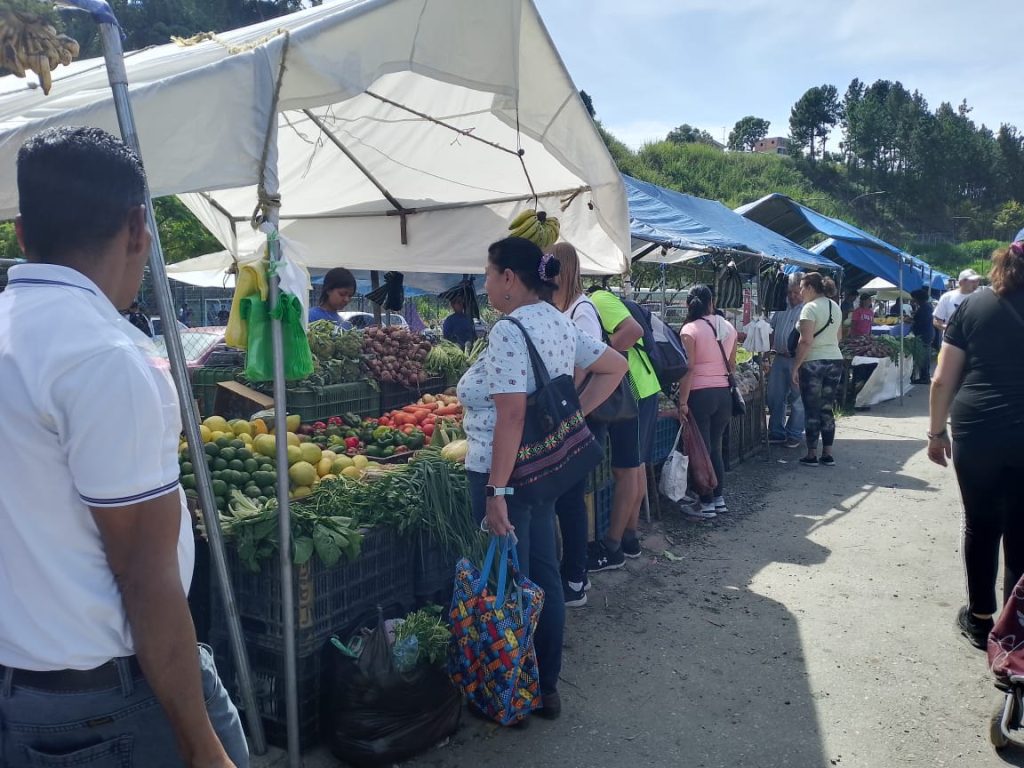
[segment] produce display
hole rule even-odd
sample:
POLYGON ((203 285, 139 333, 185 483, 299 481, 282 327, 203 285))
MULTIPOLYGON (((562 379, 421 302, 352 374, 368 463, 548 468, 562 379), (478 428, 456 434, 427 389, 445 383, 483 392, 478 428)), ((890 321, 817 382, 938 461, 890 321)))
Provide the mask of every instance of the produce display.
POLYGON ((560 224, 558 219, 549 215, 544 211, 538 211, 534 209, 525 209, 515 216, 508 225, 509 236, 525 238, 533 242, 543 249, 553 245, 558 239, 560 232, 560 224))
POLYGON ((318 320, 309 325, 307 335, 314 362, 314 373, 300 383, 315 386, 321 386, 351 382, 360 379, 362 372, 362 358, 363 336, 359 331, 346 331, 326 320, 318 320))
POLYGON ((430 378, 424 366, 432 345, 421 336, 413 333, 405 326, 392 326, 388 327, 372 327, 363 332, 362 351, 366 367, 375 380, 385 384, 396 383, 411 389, 416 389, 430 378))
POLYGON ((900 349, 900 340, 890 336, 854 336, 842 340, 839 344, 841 350, 845 358, 850 359, 856 357, 891 358, 894 362, 898 360, 900 349))
POLYGON ((58 34, 56 29, 42 16, 15 7, 0 10, 0 67, 9 71, 17 77, 25 77, 28 70, 34 72, 44 93, 48 96, 52 85, 52 71, 62 64, 68 67, 81 51, 78 42, 64 34, 58 34))

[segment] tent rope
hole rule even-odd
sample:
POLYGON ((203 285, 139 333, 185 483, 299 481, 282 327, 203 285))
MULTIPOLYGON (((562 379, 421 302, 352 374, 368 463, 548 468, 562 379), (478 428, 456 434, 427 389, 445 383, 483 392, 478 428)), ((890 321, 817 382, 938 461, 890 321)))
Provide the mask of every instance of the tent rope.
POLYGON ((269 218, 272 209, 281 209, 281 197, 279 193, 269 194, 266 188, 266 170, 271 146, 271 142, 275 132, 278 108, 284 75, 287 68, 286 62, 290 44, 290 32, 284 31, 284 40, 274 92, 259 166, 260 170, 257 191, 258 202, 251 218, 252 229, 258 229, 261 224, 269 218))

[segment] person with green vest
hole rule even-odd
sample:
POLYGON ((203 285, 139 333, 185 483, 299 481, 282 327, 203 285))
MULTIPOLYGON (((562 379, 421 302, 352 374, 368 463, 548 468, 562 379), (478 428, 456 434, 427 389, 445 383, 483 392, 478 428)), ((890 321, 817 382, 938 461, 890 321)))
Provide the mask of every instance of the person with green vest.
POLYGON ((654 429, 658 411, 658 397, 661 387, 650 359, 642 347, 643 329, 620 299, 608 290, 596 290, 589 296, 599 316, 606 343, 627 356, 630 385, 638 404, 638 418, 610 424, 611 460, 615 486, 609 529, 603 538, 593 543, 588 554, 588 573, 622 568, 626 557, 637 558, 642 554, 637 532, 641 504, 647 493, 646 463, 650 461, 653 448, 654 429))

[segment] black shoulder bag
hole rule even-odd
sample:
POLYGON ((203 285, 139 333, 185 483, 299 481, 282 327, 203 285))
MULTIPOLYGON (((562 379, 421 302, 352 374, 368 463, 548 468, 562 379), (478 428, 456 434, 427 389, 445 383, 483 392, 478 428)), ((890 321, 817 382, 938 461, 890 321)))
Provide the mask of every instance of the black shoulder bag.
MULTIPOLYGON (((798 324, 791 332, 787 340, 787 348, 791 356, 794 356, 800 340, 799 319, 798 324)), ((827 328, 832 324, 833 320, 832 305, 832 301, 829 299, 829 317, 827 323, 812 335, 815 339, 827 328)))
POLYGON ((727 375, 728 382, 732 399, 732 410, 733 416, 743 416, 746 412, 746 405, 741 393, 739 391, 734 376, 730 370, 728 357, 724 350, 724 346, 718 336, 715 326, 705 318, 701 318, 711 329, 720 350, 727 375))
MULTIPOLYGON (((631 389, 628 372, 620 381, 618 386, 606 400, 586 417, 596 423, 609 424, 638 418, 638 406, 631 389)), ((577 394, 582 395, 592 378, 592 374, 587 374, 580 386, 577 394)), ((598 314, 598 321, 601 328, 604 343, 610 346, 609 339, 598 314)), ((571 320, 574 316, 579 304, 570 315, 571 320)), ((591 305, 597 315, 596 308, 591 305)))
POLYGON ((572 375, 564 374, 552 379, 524 326, 516 318, 504 317, 520 329, 527 347, 537 388, 534 393, 528 395, 522 439, 509 484, 516 489, 516 497, 530 501, 553 500, 584 479, 603 460, 603 450, 590 431, 581 410, 572 375))

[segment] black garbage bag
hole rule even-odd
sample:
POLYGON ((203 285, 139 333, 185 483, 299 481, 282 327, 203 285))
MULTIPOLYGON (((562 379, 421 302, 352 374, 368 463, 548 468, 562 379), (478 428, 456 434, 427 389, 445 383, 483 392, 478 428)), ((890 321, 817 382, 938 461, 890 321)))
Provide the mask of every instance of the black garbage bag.
POLYGON ((462 707, 462 694, 451 682, 444 669, 423 663, 405 674, 396 669, 381 612, 373 630, 369 633, 358 659, 353 659, 331 644, 327 646, 324 675, 325 719, 330 750, 339 759, 356 767, 388 765, 406 760, 444 740, 458 728, 462 707))

